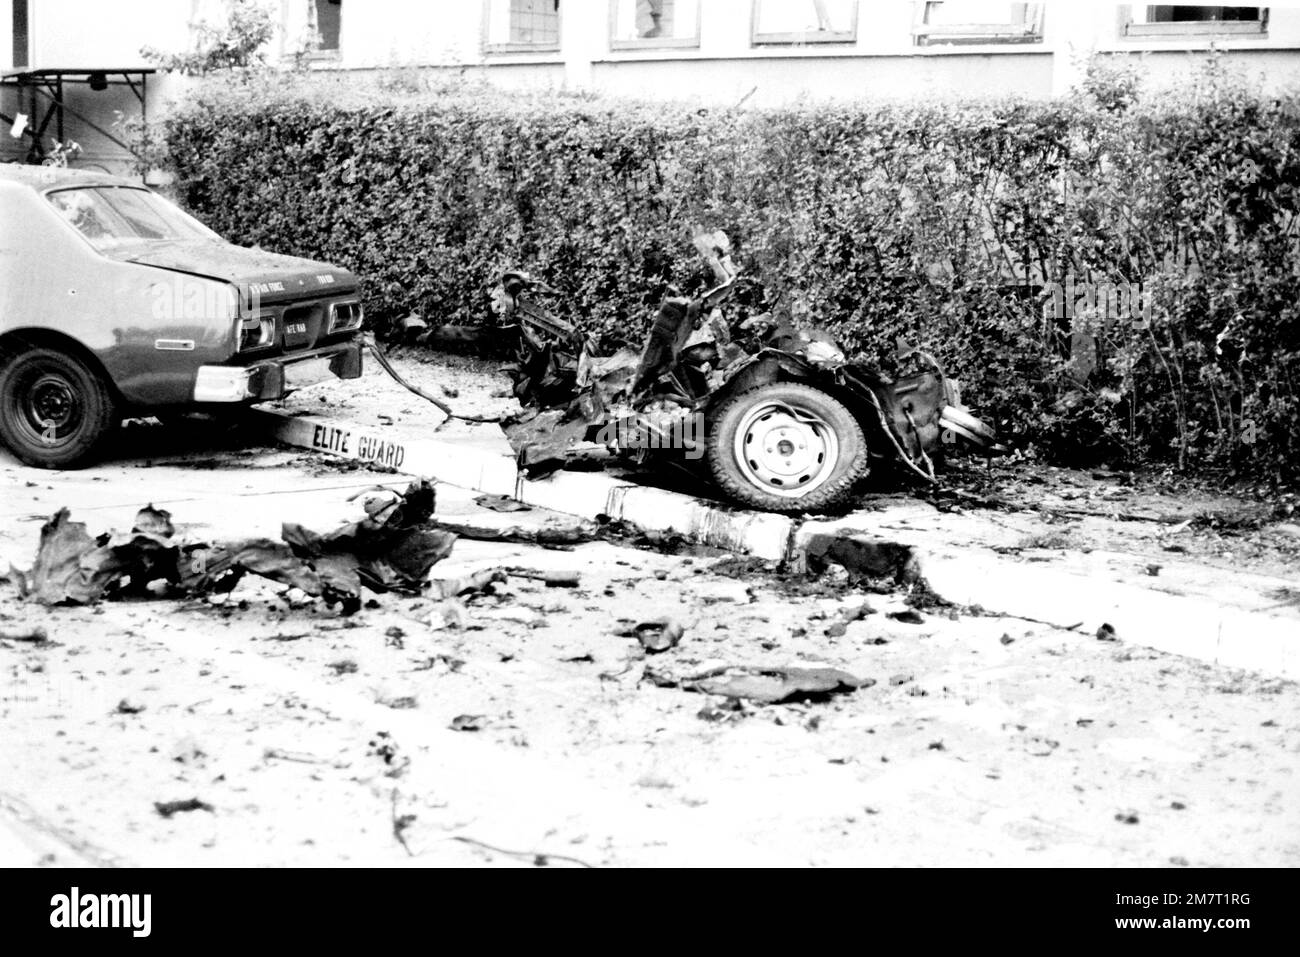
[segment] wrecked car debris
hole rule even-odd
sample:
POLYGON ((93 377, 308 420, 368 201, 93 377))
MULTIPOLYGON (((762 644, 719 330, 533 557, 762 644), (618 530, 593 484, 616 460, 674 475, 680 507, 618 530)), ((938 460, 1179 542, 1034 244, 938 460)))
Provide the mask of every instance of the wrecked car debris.
POLYGON ((429 569, 450 554, 456 535, 428 526, 436 500, 432 484, 419 480, 401 494, 385 491, 365 503, 366 517, 323 535, 294 523, 283 524, 280 542, 259 538, 227 543, 187 542, 176 538, 169 512, 148 506, 138 513, 129 535, 90 537, 83 523, 70 521, 68 509, 60 509, 43 527, 34 565, 25 582, 24 596, 45 605, 92 603, 110 594, 151 596, 157 593, 148 586, 161 581, 189 596, 229 592, 249 572, 324 599, 327 605, 340 604, 346 614, 360 608, 362 590, 417 593, 425 587, 429 569))
POLYGON ((507 574, 500 568, 490 568, 452 579, 436 580, 430 584, 432 596, 443 600, 487 591, 495 584, 507 581, 507 574))
POLYGON ((474 499, 476 505, 497 512, 507 512, 530 511, 532 507, 516 499, 505 495, 483 494, 474 499))
POLYGON ((641 622, 629 627, 621 629, 616 633, 623 637, 635 637, 647 653, 663 653, 679 644, 684 634, 684 627, 673 619, 665 617, 649 621, 641 622))
POLYGON ((210 804, 196 798, 189 799, 163 802, 155 802, 154 806, 158 814, 164 818, 169 818, 178 813, 185 813, 202 810, 215 813, 215 808, 210 804))
POLYGON ((494 526, 440 518, 431 518, 428 523, 433 527, 466 539, 548 546, 568 546, 594 541, 600 537, 600 528, 593 523, 581 520, 566 522, 550 520, 538 525, 518 526, 494 526))
POLYGON ((725 233, 700 231, 694 242, 713 271, 717 284, 694 299, 671 295, 663 300, 640 353, 623 346, 603 356, 579 328, 546 312, 534 299, 556 290, 518 270, 505 272, 492 301, 506 328, 518 337, 513 387, 526 412, 503 425, 525 473, 533 478, 566 466, 593 440, 640 465, 654 458, 704 462, 712 482, 731 498, 756 508, 791 513, 828 509, 840 503, 874 467, 892 464, 933 486, 940 447, 961 441, 986 449, 997 449, 995 432, 960 404, 958 389, 931 355, 901 343, 896 357, 907 374, 894 381, 866 364, 850 360, 832 337, 819 330, 802 330, 766 311, 740 308, 730 318, 720 308, 736 293, 739 278, 725 233))
POLYGON ((573 588, 579 585, 581 577, 579 572, 572 570, 539 570, 515 567, 510 567, 505 570, 508 575, 541 582, 547 587, 556 588, 573 588))
POLYGON ((776 704, 800 701, 822 701, 836 694, 847 693, 875 685, 875 679, 857 677, 840 669, 830 668, 747 666, 722 666, 680 678, 668 672, 646 667, 644 678, 661 687, 676 687, 683 690, 723 696, 730 699, 742 699, 761 704, 776 704))
POLYGON ((49 641, 47 629, 40 627, 34 627, 15 631, 0 631, 0 641, 28 642, 36 644, 43 644, 49 641))

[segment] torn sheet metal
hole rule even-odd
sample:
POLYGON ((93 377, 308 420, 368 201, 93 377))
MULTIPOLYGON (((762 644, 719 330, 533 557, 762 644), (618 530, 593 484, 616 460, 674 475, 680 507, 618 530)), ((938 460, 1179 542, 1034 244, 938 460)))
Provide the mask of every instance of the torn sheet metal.
POLYGON ((139 512, 129 535, 90 537, 83 523, 70 521, 68 509, 61 509, 43 527, 35 561, 25 580, 25 597, 43 604, 90 604, 112 594, 147 596, 159 582, 190 596, 227 592, 249 573, 292 587, 353 612, 360 606, 362 589, 416 593, 427 586, 429 569, 450 554, 457 535, 429 525, 436 499, 432 484, 420 480, 400 494, 385 490, 365 503, 366 517, 324 534, 294 523, 283 524, 280 541, 263 538, 213 543, 178 540, 168 512, 149 506, 139 512))

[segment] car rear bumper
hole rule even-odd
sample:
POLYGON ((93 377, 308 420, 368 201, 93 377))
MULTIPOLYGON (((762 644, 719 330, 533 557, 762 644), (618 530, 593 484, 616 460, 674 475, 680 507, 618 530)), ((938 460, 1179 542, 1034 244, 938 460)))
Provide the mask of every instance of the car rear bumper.
POLYGON ((244 366, 205 365, 199 367, 193 391, 193 401, 201 403, 231 403, 265 401, 281 398, 289 392, 333 378, 346 379, 359 378, 362 372, 362 343, 357 340, 288 356, 283 356, 244 366))

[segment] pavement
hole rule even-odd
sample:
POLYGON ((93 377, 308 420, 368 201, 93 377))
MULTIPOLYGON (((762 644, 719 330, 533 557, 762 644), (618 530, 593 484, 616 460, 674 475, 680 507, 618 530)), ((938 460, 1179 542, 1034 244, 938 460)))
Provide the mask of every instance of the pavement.
POLYGON ((281 443, 347 459, 379 462, 468 489, 516 496, 523 502, 587 518, 605 515, 646 529, 678 533, 693 541, 770 560, 805 566, 810 542, 835 539, 869 548, 895 543, 912 550, 919 573, 936 593, 956 604, 1094 633, 1105 624, 1133 643, 1211 663, 1293 680, 1300 679, 1300 603, 1279 603, 1274 596, 1292 583, 1289 578, 1209 567, 1190 561, 1163 559, 1159 577, 1146 574, 1150 562, 1121 551, 1070 551, 1051 556, 1050 568, 1041 553, 1002 558, 994 549, 1008 548, 1024 538, 1029 528, 1010 519, 940 511, 923 501, 911 500, 857 512, 832 520, 803 520, 748 510, 662 488, 650 487, 616 474, 562 471, 535 482, 520 477, 508 442, 496 431, 442 437, 432 430, 367 424, 334 411, 310 415, 262 411, 258 427, 281 443))
MULTIPOLYGON (((440 865, 979 864, 1218 866, 1299 861, 1294 776, 1296 687, 1265 676, 1144 649, 1119 619, 1120 642, 1098 642, 1086 628, 959 609, 906 619, 903 593, 870 594, 831 574, 803 589, 775 575, 715 573, 710 560, 591 543, 570 551, 462 540, 434 576, 452 578, 489 565, 578 570, 583 587, 569 592, 515 579, 496 596, 466 604, 387 595, 349 619, 254 579, 225 601, 113 601, 89 608, 4 607, 0 623, 44 626, 49 644, 0 643, 0 862, 27 865, 440 865), (733 708, 722 699, 655 684, 648 672, 703 670, 720 663, 827 665, 875 680, 873 686, 828 702, 733 708), (681 618, 687 633, 680 647, 649 659, 616 626, 666 615, 681 618), (153 802, 193 798, 212 808, 163 818, 153 802), (472 733, 453 729, 464 715, 483 725, 472 733)), ((275 536, 283 520, 323 529, 356 516, 368 488, 404 486, 409 476, 356 470, 349 460, 219 433, 151 426, 123 431, 107 462, 81 472, 38 472, 0 457, 0 557, 29 567, 41 524, 60 506, 95 532, 126 529, 142 504, 167 508, 190 537, 275 536)), ((956 556, 991 554, 977 516, 934 518, 923 503, 902 500, 824 528, 799 522, 798 549, 825 532, 838 544, 911 542, 921 563, 943 535, 956 556)), ((474 435, 441 448, 439 513, 514 524, 564 520, 568 512, 489 513, 475 505, 470 471, 507 479, 500 462, 475 462, 492 440, 474 435)), ((616 477, 582 474, 526 484, 522 492, 591 515, 621 498, 653 503, 660 493, 616 477)), ((699 536, 733 534, 749 515, 687 495, 644 519, 699 536)), ((1123 585, 1128 559, 1111 555, 1097 567, 1123 585)), ((1192 590, 1206 582, 1166 567, 1161 578, 1192 590)), ((1243 585, 1235 600, 1249 612, 1252 590, 1243 585)), ((1022 542, 1013 516, 1003 540, 1022 542)), ((401 470, 425 471, 414 457, 401 470)))

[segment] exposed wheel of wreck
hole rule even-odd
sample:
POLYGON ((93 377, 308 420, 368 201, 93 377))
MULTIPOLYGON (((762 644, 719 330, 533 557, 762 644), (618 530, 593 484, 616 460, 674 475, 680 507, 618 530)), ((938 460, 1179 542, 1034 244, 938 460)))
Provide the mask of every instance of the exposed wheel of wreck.
POLYGON ((6 354, 0 361, 0 437, 19 459, 29 465, 52 469, 72 468, 82 465, 92 456, 105 436, 116 423, 115 403, 109 387, 95 369, 79 357, 49 348, 34 347, 6 354))
POLYGON ((868 471, 867 446, 861 426, 841 402, 816 388, 796 383, 775 383, 729 397, 713 414, 706 455, 715 482, 729 495, 742 503, 766 510, 790 513, 825 509, 839 502, 868 471))

